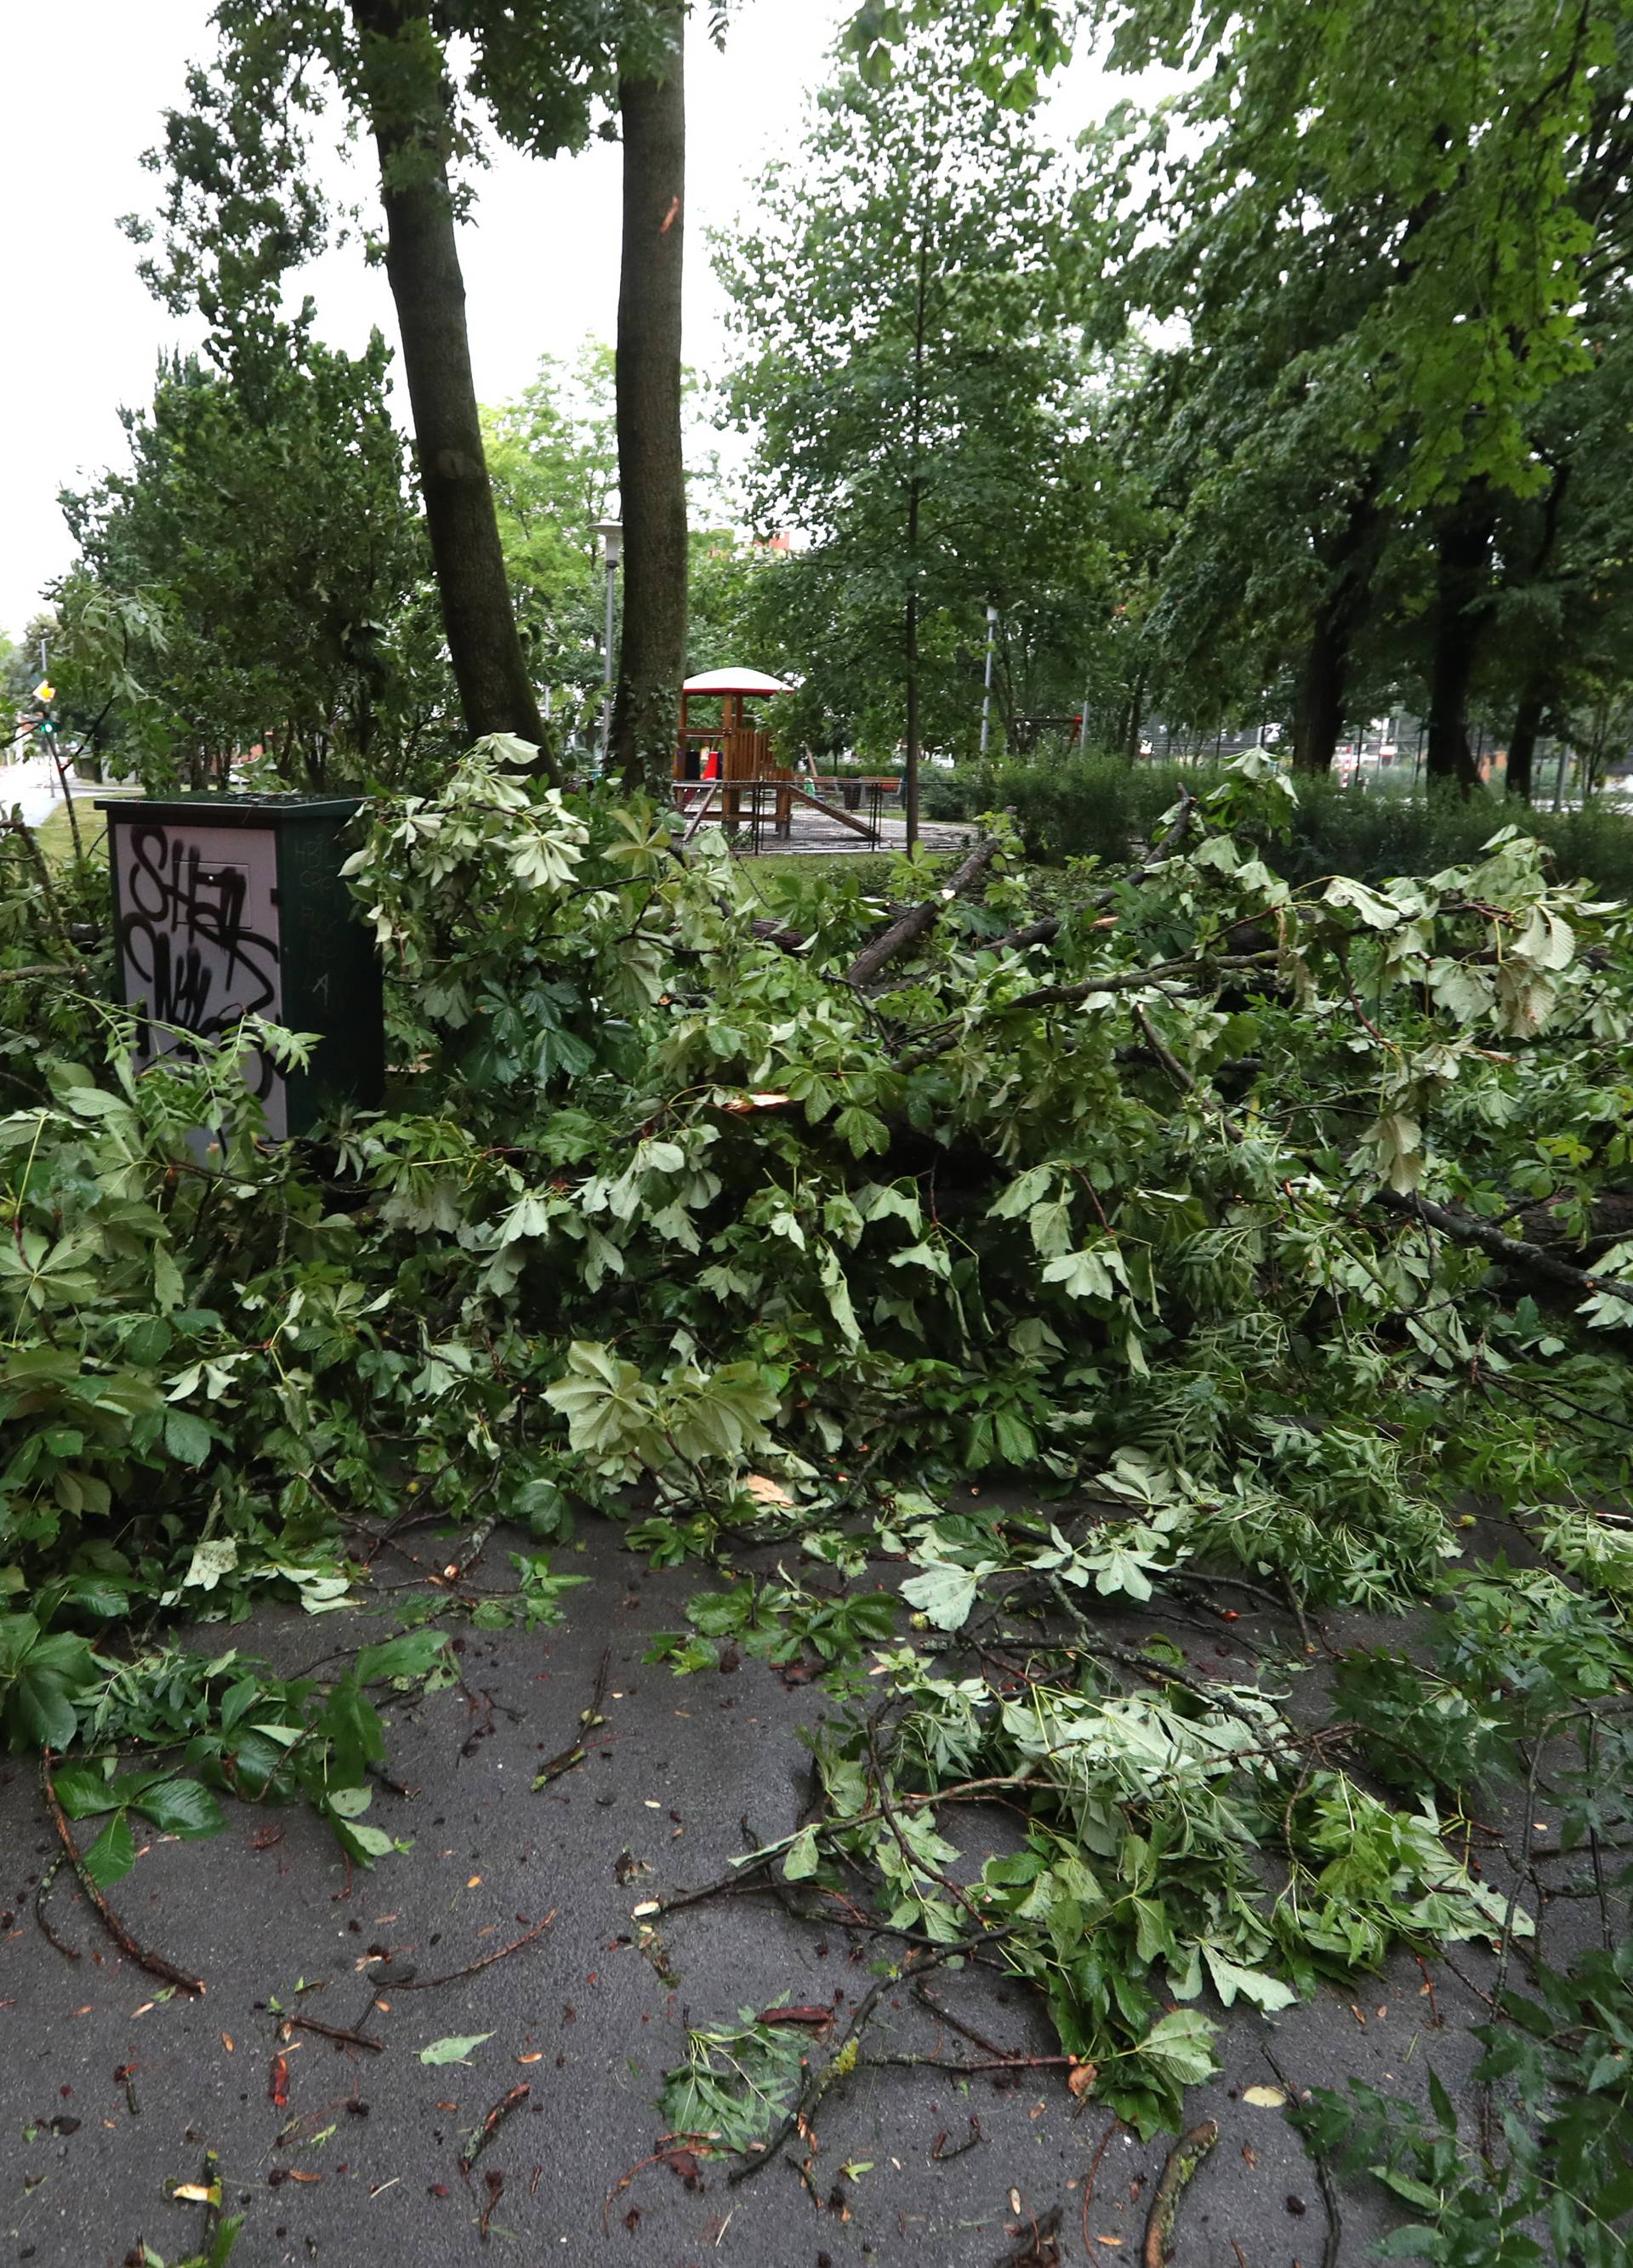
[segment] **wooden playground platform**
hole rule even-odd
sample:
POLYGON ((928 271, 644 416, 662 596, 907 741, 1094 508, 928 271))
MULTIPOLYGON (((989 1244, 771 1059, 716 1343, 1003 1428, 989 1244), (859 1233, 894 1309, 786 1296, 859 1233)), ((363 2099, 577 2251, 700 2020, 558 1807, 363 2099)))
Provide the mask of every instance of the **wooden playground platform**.
MULTIPOLYGON (((758 721, 757 704, 793 688, 764 673, 737 667, 691 678, 683 688, 673 784, 676 805, 685 819, 683 840, 691 841, 705 825, 723 829, 739 853, 828 854, 905 847, 898 774, 845 777, 821 775, 809 761, 798 766, 779 763, 772 755, 770 733, 758 721), (694 722, 694 703, 719 704, 717 718, 694 722)), ((932 823, 919 829, 927 849, 953 848, 967 839, 969 830, 960 826, 932 823)))

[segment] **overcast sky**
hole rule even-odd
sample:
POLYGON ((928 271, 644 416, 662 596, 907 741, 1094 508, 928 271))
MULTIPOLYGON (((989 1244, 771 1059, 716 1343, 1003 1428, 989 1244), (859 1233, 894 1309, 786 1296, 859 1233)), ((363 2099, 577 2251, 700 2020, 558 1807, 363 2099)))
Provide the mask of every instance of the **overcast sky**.
MULTIPOLYGON (((0 460, 0 630, 19 634, 45 583, 69 565, 72 549, 55 501, 59 489, 125 458, 118 406, 147 401, 159 351, 189 337, 139 284, 134 250, 115 225, 122 212, 152 210, 156 184, 138 163, 158 136, 162 109, 181 100, 187 62, 207 53, 210 0, 52 0, 52 5, 7 11, 8 118, 0 138, 0 210, 7 216, 11 314, 0 368, 0 430, 11 438, 0 460)), ((462 242, 477 393, 491 402, 519 392, 545 351, 570 357, 586 334, 612 340, 617 295, 619 151, 602 143, 578 158, 541 166, 501 151, 479 183, 479 204, 462 242)), ((722 56, 695 35, 688 52, 689 175, 686 358, 706 370, 720 354, 721 304, 703 250, 703 232, 743 210, 764 158, 796 143, 808 92, 822 78, 824 53, 852 0, 746 0, 722 56)), ((355 348, 377 323, 395 347, 396 334, 386 279, 351 249, 331 255, 303 280, 318 298, 320 331, 335 344, 355 348)), ((1053 104, 1052 129, 1063 137, 1105 107, 1110 86, 1085 55, 1073 67, 1053 104)))

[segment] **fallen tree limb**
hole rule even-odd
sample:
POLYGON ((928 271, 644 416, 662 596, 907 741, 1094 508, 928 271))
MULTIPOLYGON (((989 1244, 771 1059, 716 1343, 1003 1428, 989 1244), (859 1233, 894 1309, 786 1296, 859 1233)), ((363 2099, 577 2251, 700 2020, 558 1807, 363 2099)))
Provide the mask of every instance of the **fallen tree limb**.
POLYGON ((1165 2164, 1153 2199, 1142 2250, 1142 2268, 1168 2268, 1178 2209, 1184 2190, 1216 2145, 1219 2131, 1216 2122, 1210 2118, 1188 2132, 1174 2147, 1165 2164))
MULTIPOLYGON (((1097 891, 1076 906, 1057 915, 1043 917, 991 940, 992 951, 1023 950, 1031 946, 1053 942, 1067 921, 1083 912, 1099 913, 1114 902, 1119 885, 1114 884, 1097 891)), ((1193 824, 1198 800, 1186 790, 1181 789, 1180 806, 1172 825, 1149 848, 1126 880, 1144 880, 1157 865, 1178 850, 1193 824)))
POLYGON ((988 837, 977 843, 949 880, 934 896, 908 909, 864 947, 845 975, 845 982, 855 987, 868 984, 894 958, 927 933, 938 919, 945 905, 969 889, 986 870, 1000 845, 996 837, 988 837))
POLYGON ((1633 1300, 1633 1284, 1623 1278, 1605 1278, 1570 1264, 1538 1244, 1512 1237, 1474 1215, 1455 1211, 1417 1196, 1382 1187, 1372 1193, 1372 1201, 1389 1210, 1416 1219, 1463 1245, 1480 1249, 1508 1265, 1521 1268, 1585 1298, 1609 1290, 1633 1300))
POLYGON ((41 1750, 41 1776, 43 1795, 64 1853, 85 1896, 115 1943, 135 1963, 174 1988, 196 1998, 204 1994, 204 1982, 187 1976, 163 1956, 144 1949, 108 1904, 86 1866, 73 1837, 57 1794, 53 1774, 53 1751, 47 1747, 41 1750))
MULTIPOLYGON (((1068 984, 1042 986, 986 1009, 979 1020, 985 1022, 1038 1008, 1078 1004, 1095 995, 1164 985, 1177 980, 1230 975, 1266 968, 1279 959, 1275 950, 1252 954, 1217 955, 1196 954, 1135 969, 1112 970, 1068 984)), ((960 1020, 931 1029, 898 1064, 903 1071, 917 1068, 955 1046, 968 1027, 960 1020)))

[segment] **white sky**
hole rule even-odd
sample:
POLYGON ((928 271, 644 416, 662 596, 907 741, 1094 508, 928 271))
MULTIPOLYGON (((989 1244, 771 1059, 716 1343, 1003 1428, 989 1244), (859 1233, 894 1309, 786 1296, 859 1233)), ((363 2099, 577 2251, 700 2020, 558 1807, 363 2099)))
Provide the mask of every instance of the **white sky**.
MULTIPOLYGON (((157 184, 137 161, 159 136, 161 110, 181 101, 187 62, 208 54, 210 0, 52 0, 52 5, 10 11, 6 40, 10 99, 0 140, 0 211, 7 216, 10 320, 0 369, 0 427, 11 439, 0 459, 0 630, 19 634, 45 584, 70 563, 72 548, 55 501, 58 490, 125 459, 117 408, 149 400, 158 354, 190 335, 149 296, 136 275, 137 253, 115 226, 120 213, 152 210, 157 184)), ((620 151, 599 143, 580 156, 544 166, 502 151, 479 182, 479 205, 462 242, 477 390, 487 402, 509 398, 531 379, 542 352, 571 357, 586 334, 613 339, 617 295, 620 151)), ((695 32, 688 48, 689 223, 685 355, 702 371, 714 366, 720 350, 722 306, 707 260, 703 234, 747 207, 764 158, 797 143, 807 92, 823 78, 824 52, 853 0, 745 0, 722 56, 695 32)), ((320 332, 334 343, 356 348, 376 323, 395 347, 397 335, 387 284, 353 247, 329 256, 301 281, 317 298, 320 332)), ((1053 104, 1052 129, 1062 140, 1105 108, 1114 89, 1087 55, 1067 73, 1053 104)))

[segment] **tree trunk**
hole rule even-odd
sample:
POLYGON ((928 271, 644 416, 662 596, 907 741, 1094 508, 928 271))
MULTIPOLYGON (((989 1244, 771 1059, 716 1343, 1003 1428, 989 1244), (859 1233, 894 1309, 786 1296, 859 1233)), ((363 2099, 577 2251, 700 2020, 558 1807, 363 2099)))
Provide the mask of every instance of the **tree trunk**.
POLYGON ((624 142, 622 264, 616 367, 617 438, 624 534, 624 622, 612 729, 612 755, 626 789, 668 799, 672 774, 680 687, 685 674, 688 594, 688 533, 681 416, 682 298, 685 149, 683 11, 672 11, 673 57, 666 78, 620 81, 619 98, 624 142))
POLYGON ((1348 688, 1350 650, 1370 587, 1371 544, 1378 526, 1376 473, 1371 473, 1352 502, 1343 527, 1334 544, 1327 561, 1330 580, 1312 625, 1294 715, 1292 765, 1300 773, 1324 773, 1330 770, 1342 728, 1348 688))
POLYGON ((1143 698, 1145 681, 1143 672, 1136 675, 1127 706, 1125 751, 1127 761, 1131 764, 1137 762, 1140 754, 1143 698))
POLYGON ((1548 701, 1548 688, 1541 676, 1528 681, 1518 703, 1510 740, 1505 776, 1506 792, 1530 805, 1533 796, 1533 770, 1536 746, 1548 701))
POLYGON ((1455 784, 1466 797, 1480 784, 1467 734, 1467 703, 1489 592, 1489 566, 1496 520, 1482 483, 1478 483, 1443 522, 1437 550, 1435 640, 1430 695, 1426 770, 1429 784, 1455 784))
POLYGON ((543 752, 544 733, 513 611, 483 444, 469 355, 464 294, 447 170, 451 131, 447 86, 428 64, 425 0, 350 0, 361 48, 363 85, 379 157, 387 236, 387 272, 397 313, 418 474, 446 634, 466 729, 474 737, 500 733, 516 735, 543 752))
MULTIPOLYGON (((920 735, 917 585, 915 582, 909 586, 905 605, 905 753, 904 790, 907 850, 911 854, 919 836, 919 782, 920 735)), ((915 492, 912 516, 916 528, 917 498, 915 492)))
POLYGON ((1329 771, 1341 730, 1348 677, 1349 631, 1340 611, 1330 603, 1324 604, 1313 626, 1300 680, 1293 726, 1292 766, 1297 772, 1319 774, 1329 771))
MULTIPOLYGON (((1551 691, 1546 670, 1539 669, 1529 677, 1522 692, 1511 739, 1505 777, 1506 792, 1528 804, 1532 801, 1533 758, 1540 729, 1551 691)), ((1569 461, 1555 467, 1545 502, 1539 541, 1529 567, 1528 581, 1536 583, 1551 564, 1557 541, 1560 519, 1572 470, 1569 461)))

